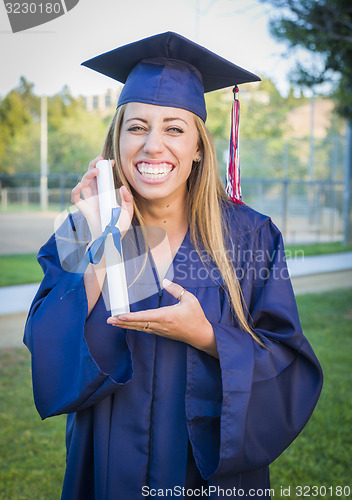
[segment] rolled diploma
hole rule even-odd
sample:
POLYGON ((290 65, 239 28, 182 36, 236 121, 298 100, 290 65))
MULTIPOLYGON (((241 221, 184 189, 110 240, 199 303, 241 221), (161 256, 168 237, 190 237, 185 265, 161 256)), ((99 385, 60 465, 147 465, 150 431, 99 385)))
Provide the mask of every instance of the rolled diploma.
MULTIPOLYGON (((121 256, 114 244, 112 235, 110 234, 106 237, 105 248, 105 257, 108 289, 110 308, 112 316, 130 311, 124 263, 121 245, 121 256)), ((99 169, 99 174, 97 177, 97 182, 102 231, 103 231, 111 219, 112 213, 112 208, 117 207, 116 196, 111 163, 110 160, 100 160, 95 166, 99 169)))

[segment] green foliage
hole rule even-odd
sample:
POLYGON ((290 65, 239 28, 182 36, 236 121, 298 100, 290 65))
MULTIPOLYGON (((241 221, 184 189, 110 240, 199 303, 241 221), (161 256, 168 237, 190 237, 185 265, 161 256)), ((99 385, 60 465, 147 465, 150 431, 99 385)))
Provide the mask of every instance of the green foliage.
POLYGON ((7 146, 6 151, 2 158, 0 171, 10 174, 27 173, 25 172, 35 173, 40 171, 40 122, 32 122, 24 125, 21 130, 17 132, 7 146))
MULTIPOLYGON (((59 93, 49 97, 47 102, 48 110, 48 161, 50 173, 71 172, 84 172, 89 162, 100 153, 106 133, 110 116, 103 119, 99 113, 86 111, 82 98, 74 98, 66 86, 59 93)), ((0 103, 0 172, 9 174, 22 173, 38 173, 40 169, 40 136, 41 132, 40 117, 40 98, 33 93, 33 85, 22 76, 18 86, 6 95, 0 103)))
POLYGON ((314 54, 315 60, 309 61, 309 65, 298 64, 295 72, 292 76, 293 80, 302 85, 313 87, 327 81, 334 82, 339 74, 339 82, 336 86, 335 96, 339 113, 346 117, 352 117, 352 12, 349 0, 261 0, 273 5, 279 13, 271 22, 271 32, 277 39, 287 41, 290 48, 302 47, 314 54))
POLYGON ((5 152, 7 144, 18 134, 22 131, 25 125, 29 123, 31 119, 30 114, 23 106, 23 103, 19 94, 14 89, 0 102, 0 128, 1 132, 0 139, 0 158, 5 152))
POLYGON ((63 172, 84 172, 87 168, 90 161, 100 154, 106 133, 107 127, 104 121, 99 114, 86 111, 83 107, 79 106, 74 112, 60 117, 61 122, 60 127, 51 131, 48 136, 48 143, 50 172, 54 173, 63 172))
POLYGON ((84 108, 83 103, 80 99, 75 99, 71 94, 68 87, 65 85, 61 92, 57 94, 48 98, 48 131, 49 133, 53 131, 63 129, 64 127, 64 119, 74 116, 77 111, 84 108))
POLYGON ((34 83, 30 82, 23 76, 21 76, 19 82, 18 86, 14 90, 20 97, 24 107, 31 115, 34 121, 38 120, 40 115, 40 98, 34 94, 34 83))
POLYGON ((36 164, 38 164, 39 146, 37 150, 34 154, 33 149, 37 146, 38 128, 38 124, 40 109, 40 105, 39 98, 33 94, 33 90, 34 84, 30 83, 22 76, 17 87, 9 92, 0 102, 0 171, 10 174, 17 172, 23 171, 23 165, 24 157, 32 166, 34 155, 36 164))
POLYGON ((232 103, 232 98, 233 94, 229 88, 225 91, 216 91, 205 94, 206 105, 208 117, 207 118, 206 124, 213 137, 222 138, 228 138, 230 134, 230 127, 231 125, 230 114, 232 103))

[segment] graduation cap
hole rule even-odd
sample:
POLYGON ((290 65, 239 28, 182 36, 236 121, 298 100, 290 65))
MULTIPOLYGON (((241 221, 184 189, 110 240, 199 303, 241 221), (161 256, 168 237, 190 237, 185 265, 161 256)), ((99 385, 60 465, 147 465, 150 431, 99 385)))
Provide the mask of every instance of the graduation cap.
MULTIPOLYGON (((188 39, 178 34, 171 32, 166 32, 131 43, 107 52, 82 63, 85 66, 125 84, 119 97, 118 106, 130 102, 138 102, 156 105, 185 109, 192 112, 198 116, 205 122, 207 114, 205 104, 204 93, 244 83, 261 80, 258 76, 236 65, 188 39)), ((238 134, 239 104, 236 91, 235 95, 233 115, 235 121, 231 128, 230 163, 227 176, 227 192, 234 201, 241 198, 239 178, 238 134)))

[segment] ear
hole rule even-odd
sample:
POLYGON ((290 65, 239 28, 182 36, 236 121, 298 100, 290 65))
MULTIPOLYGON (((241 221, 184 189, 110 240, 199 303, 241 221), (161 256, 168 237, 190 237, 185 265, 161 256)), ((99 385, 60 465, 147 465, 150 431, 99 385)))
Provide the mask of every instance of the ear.
POLYGON ((197 147, 197 149, 193 158, 193 162, 196 163, 200 163, 200 162, 202 158, 201 151, 199 147, 197 147))

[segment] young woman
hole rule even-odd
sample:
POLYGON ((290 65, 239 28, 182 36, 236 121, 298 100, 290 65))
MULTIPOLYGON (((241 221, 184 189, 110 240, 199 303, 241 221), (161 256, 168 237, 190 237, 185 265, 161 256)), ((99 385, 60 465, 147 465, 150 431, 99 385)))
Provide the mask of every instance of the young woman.
MULTIPOLYGON (((122 48, 123 55, 140 54, 128 72, 128 78, 107 135, 101 156, 92 161, 86 174, 72 192, 72 200, 80 212, 69 218, 39 253, 38 259, 46 275, 30 310, 24 340, 31 351, 35 402, 42 418, 67 412, 67 466, 62 499, 135 500, 149 496, 202 496, 213 499, 246 495, 261 499, 264 489, 270 488, 268 465, 290 444, 308 421, 320 393, 322 376, 318 361, 301 331, 295 301, 287 271, 281 234, 269 218, 228 199, 219 177, 212 141, 204 123, 203 83, 198 70, 185 55, 200 48, 178 35, 167 33, 138 43, 122 48), (101 294, 105 276, 105 263, 90 264, 80 275, 71 271, 86 251, 87 243, 101 234, 96 196, 97 161, 102 158, 113 159, 116 184, 120 194, 122 211, 120 221, 131 312, 111 318, 101 294), (161 61, 160 50, 167 50, 161 61)), ((238 77, 230 76, 234 83, 249 73, 234 66, 238 77)), ((117 62, 121 65, 121 52, 119 48, 117 62)))

